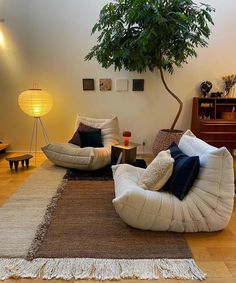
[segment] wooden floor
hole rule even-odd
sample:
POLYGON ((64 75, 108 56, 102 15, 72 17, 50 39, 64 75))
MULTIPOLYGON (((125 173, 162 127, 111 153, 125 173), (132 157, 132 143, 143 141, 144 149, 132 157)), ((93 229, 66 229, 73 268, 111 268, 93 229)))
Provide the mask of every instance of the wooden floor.
MULTIPOLYGON (((206 233, 184 234, 190 246, 194 256, 198 264, 208 275, 208 279, 203 282, 209 283, 236 283, 236 205, 231 220, 228 226, 224 231, 212 233, 206 233)), ((14 172, 9 170, 8 162, 5 159, 6 156, 13 156, 17 154, 0 154, 0 206, 5 203, 12 194, 16 191, 18 186, 32 173, 34 169, 40 165, 45 159, 44 155, 40 153, 37 157, 36 166, 34 158, 30 160, 30 169, 23 169, 19 166, 18 172, 14 172)), ((44 280, 16 279, 8 280, 6 282, 12 283, 17 281, 17 283, 31 283, 30 281, 38 282, 44 280)), ((195 282, 200 282, 191 280, 184 281, 180 280, 166 280, 162 279, 157 281, 158 283, 195 282)), ((122 282, 126 281, 138 283, 138 280, 123 280, 122 282)), ((50 280, 50 283, 58 282, 63 280, 50 280)), ((89 283, 85 281, 81 283, 89 283)))

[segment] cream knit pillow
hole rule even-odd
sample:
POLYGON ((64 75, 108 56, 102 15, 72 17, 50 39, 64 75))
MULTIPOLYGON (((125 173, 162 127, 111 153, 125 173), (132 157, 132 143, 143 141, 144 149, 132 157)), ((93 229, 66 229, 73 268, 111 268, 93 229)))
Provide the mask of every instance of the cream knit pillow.
POLYGON ((170 177, 172 173, 173 169, 174 159, 171 157, 170 150, 165 150, 167 151, 161 151, 150 164, 146 169, 139 182, 139 185, 145 189, 152 190, 158 190, 162 188, 166 183, 170 177))

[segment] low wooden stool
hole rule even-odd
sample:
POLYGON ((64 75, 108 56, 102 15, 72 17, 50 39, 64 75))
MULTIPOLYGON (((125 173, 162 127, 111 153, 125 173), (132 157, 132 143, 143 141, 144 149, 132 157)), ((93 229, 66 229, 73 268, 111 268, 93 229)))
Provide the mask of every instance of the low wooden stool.
POLYGON ((10 169, 13 170, 13 165, 14 163, 14 167, 15 171, 17 171, 19 162, 21 162, 23 168, 24 164, 24 162, 25 162, 27 169, 29 166, 29 161, 33 156, 29 154, 25 154, 27 155, 24 155, 13 157, 6 158, 7 161, 9 161, 10 169))

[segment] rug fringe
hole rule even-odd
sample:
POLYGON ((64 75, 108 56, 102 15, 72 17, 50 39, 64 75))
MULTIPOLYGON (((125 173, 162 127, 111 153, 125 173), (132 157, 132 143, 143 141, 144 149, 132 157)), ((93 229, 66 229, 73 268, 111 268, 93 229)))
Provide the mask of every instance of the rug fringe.
POLYGON ((51 222, 52 217, 55 210, 57 206, 58 201, 61 197, 65 187, 68 181, 64 179, 58 187, 56 192, 52 198, 46 209, 46 212, 43 218, 36 231, 34 238, 28 251, 26 257, 27 260, 32 260, 35 256, 37 252, 43 241, 44 237, 51 222))
POLYGON ((49 280, 50 279, 62 279, 66 280, 75 279, 94 279, 103 281, 104 280, 115 280, 132 278, 141 279, 157 279, 161 278, 190 279, 195 279, 202 280, 206 278, 206 274, 201 271, 193 259, 139 259, 135 260, 115 259, 102 259, 80 258, 40 258, 29 261, 21 258, 9 259, 2 258, 0 261, 0 280, 5 280, 11 278, 40 278, 49 280))

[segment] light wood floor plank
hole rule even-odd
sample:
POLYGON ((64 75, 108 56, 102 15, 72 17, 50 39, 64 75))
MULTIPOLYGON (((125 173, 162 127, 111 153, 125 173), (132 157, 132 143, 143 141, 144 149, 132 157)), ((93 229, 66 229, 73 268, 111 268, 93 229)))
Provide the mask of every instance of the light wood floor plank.
MULTIPOLYGON (((232 276, 236 278, 236 265, 236 261, 226 261, 225 263, 230 272, 231 272, 232 276)), ((235 278, 235 283, 236 281, 236 280, 235 278)))
POLYGON ((236 261, 236 247, 222 247, 214 246, 216 247, 207 248, 208 253, 209 253, 212 258, 212 259, 220 261, 236 261))
POLYGON ((230 271, 227 267, 224 261, 197 261, 197 262, 199 266, 203 271, 207 273, 209 279, 210 278, 227 278, 227 280, 232 277, 232 275, 230 271))
MULTIPOLYGON (((180 283, 180 282, 183 283, 201 283, 199 282, 206 283, 236 283, 235 278, 207 278, 207 279, 203 281, 191 280, 180 280, 176 282, 180 283)), ((158 282, 159 281, 155 282, 158 283, 158 282)), ((175 281, 173 281, 174 283, 175 283, 175 281)))

